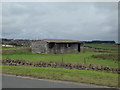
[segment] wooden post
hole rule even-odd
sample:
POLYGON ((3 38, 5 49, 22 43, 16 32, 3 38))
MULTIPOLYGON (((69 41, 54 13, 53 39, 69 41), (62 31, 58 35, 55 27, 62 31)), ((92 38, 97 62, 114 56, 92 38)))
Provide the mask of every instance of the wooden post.
POLYGON ((84 64, 86 64, 86 57, 84 57, 84 64))
POLYGON ((63 66, 63 61, 64 63, 63 58, 63 56, 62 59, 61 66, 63 66))

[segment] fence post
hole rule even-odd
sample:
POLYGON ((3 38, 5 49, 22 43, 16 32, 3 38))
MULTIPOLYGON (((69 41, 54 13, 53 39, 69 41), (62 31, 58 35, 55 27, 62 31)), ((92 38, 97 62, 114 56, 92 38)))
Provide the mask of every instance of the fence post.
POLYGON ((86 57, 84 57, 84 66, 86 63, 86 57))
POLYGON ((62 59, 61 66, 63 66, 63 61, 64 63, 63 58, 63 56, 62 59))

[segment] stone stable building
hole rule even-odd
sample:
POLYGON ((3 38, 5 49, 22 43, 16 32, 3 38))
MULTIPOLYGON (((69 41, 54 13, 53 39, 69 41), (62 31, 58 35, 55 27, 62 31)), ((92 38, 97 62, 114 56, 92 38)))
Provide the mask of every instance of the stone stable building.
POLYGON ((82 43, 78 41, 74 40, 68 40, 54 39, 44 39, 42 40, 37 40, 33 41, 31 45, 32 49, 32 53, 40 53, 49 54, 53 54, 68 53, 77 53, 81 51, 80 48, 80 47, 82 43))

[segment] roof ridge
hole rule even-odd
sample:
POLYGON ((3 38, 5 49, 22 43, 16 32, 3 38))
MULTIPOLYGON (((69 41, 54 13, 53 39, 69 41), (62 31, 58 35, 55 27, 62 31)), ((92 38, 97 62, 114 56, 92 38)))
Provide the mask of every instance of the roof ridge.
POLYGON ((41 39, 41 41, 52 42, 81 42, 77 40, 73 40, 63 39, 41 39))

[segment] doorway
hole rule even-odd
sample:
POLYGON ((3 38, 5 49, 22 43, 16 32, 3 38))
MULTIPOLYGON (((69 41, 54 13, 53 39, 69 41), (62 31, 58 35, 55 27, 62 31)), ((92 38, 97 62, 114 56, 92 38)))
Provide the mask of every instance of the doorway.
POLYGON ((78 44, 78 52, 80 52, 80 44, 78 44))

